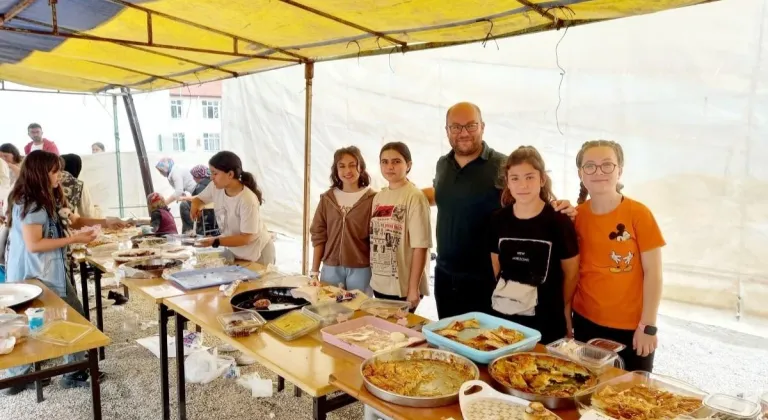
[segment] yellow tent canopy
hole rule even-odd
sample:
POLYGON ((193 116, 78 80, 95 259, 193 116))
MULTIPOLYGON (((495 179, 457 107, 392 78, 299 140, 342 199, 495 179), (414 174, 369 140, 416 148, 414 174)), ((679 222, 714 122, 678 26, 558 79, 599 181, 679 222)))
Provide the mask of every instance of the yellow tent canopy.
POLYGON ((144 91, 163 89, 260 72, 297 64, 371 55, 405 52, 500 38, 598 21, 633 16, 702 3, 712 0, 572 0, 552 1, 530 0, 377 0, 373 1, 343 0, 0 0, 0 79, 36 87, 70 91, 97 92, 117 87, 124 87, 144 91))

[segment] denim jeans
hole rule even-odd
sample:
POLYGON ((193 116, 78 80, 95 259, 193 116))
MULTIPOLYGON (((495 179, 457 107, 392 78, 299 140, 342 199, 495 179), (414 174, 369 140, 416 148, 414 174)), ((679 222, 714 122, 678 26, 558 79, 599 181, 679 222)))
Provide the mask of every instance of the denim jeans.
POLYGON ((371 297, 373 292, 370 287, 371 271, 371 267, 353 268, 338 266, 330 266, 323 264, 320 276, 321 280, 331 285, 335 286, 341 283, 346 290, 358 290, 362 291, 371 297))
MULTIPOLYGON (((82 305, 77 296, 76 290, 72 284, 66 281, 66 294, 60 297, 75 310, 82 315, 84 315, 84 310, 82 305)), ((21 365, 7 369, 7 376, 9 377, 23 375, 29 373, 33 367, 32 363, 27 365, 21 365)), ((84 360, 86 354, 84 351, 63 356, 64 362, 68 364, 78 362, 84 360)), ((41 281, 45 286, 52 290, 56 290, 53 284, 43 281, 41 281)), ((72 375, 71 373, 69 374, 65 374, 64 376, 72 375)))

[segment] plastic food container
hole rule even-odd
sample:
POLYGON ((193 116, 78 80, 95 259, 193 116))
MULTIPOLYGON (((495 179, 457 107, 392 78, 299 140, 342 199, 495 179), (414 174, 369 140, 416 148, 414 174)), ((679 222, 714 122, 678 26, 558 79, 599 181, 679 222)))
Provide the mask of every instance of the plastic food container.
POLYGON ((394 317, 399 313, 403 313, 407 314, 411 305, 407 302, 384 299, 372 298, 364 301, 360 306, 360 310, 367 312, 374 316, 382 318, 389 318, 394 317))
POLYGON ((568 338, 563 338, 547 345, 546 347, 549 353, 568 359, 583 365, 599 374, 611 367, 615 367, 621 369, 624 367, 623 361, 616 352, 568 338))
POLYGON ((761 415, 761 407, 756 403, 745 399, 723 394, 711 394, 704 399, 704 404, 706 412, 710 419, 729 420, 748 420, 759 419, 761 415))
POLYGON ((339 303, 333 302, 318 304, 302 307, 302 312, 320 322, 322 326, 328 326, 340 322, 341 318, 349 319, 354 314, 353 310, 339 303))
POLYGON ((426 325, 422 328, 422 332, 429 343, 440 348, 452 351, 468 358, 478 363, 487 364, 500 357, 512 353, 532 350, 541 339, 541 332, 513 322, 479 312, 471 312, 466 314, 443 319, 437 322, 426 325), (478 319, 480 326, 479 330, 464 330, 471 331, 472 336, 477 335, 487 330, 492 330, 501 326, 522 332, 525 338, 519 342, 491 351, 481 351, 435 333, 445 328, 454 321, 458 320, 462 321, 473 319, 478 319))
POLYGON ((226 334, 233 337, 244 337, 256 332, 267 323, 262 316, 256 312, 250 311, 240 311, 232 313, 219 315, 217 318, 223 329, 226 334))
POLYGON ((78 341, 95 328, 91 324, 88 325, 76 323, 64 320, 57 320, 46 324, 31 337, 38 340, 58 345, 68 346, 78 341))
POLYGON ((306 335, 320 327, 320 322, 300 311, 294 310, 283 315, 277 318, 273 321, 267 324, 267 327, 285 341, 291 341, 306 335))
POLYGON ((591 389, 587 390, 576 395, 574 398, 577 408, 582 416, 590 410, 595 410, 610 417, 610 415, 592 404, 592 395, 601 393, 606 387, 610 387, 619 392, 633 387, 639 385, 644 385, 650 388, 660 389, 677 395, 696 398, 702 401, 702 405, 691 411, 686 413, 680 413, 679 416, 691 416, 703 407, 703 401, 707 394, 706 392, 688 383, 666 376, 640 371, 634 371, 601 383, 591 389))
POLYGON ((627 347, 623 344, 611 340, 599 338, 594 338, 596 339, 588 340, 587 344, 617 353, 621 352, 621 351, 627 347))

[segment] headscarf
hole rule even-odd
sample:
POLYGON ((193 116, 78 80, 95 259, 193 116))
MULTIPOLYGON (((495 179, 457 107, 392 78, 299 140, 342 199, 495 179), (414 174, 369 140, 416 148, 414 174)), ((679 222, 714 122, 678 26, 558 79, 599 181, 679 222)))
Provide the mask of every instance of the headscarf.
POLYGON ((163 158, 156 164, 156 168, 166 173, 166 176, 169 176, 174 166, 174 162, 172 158, 163 158))
POLYGON ((64 161, 64 166, 63 170, 70 173, 74 177, 78 179, 82 169, 82 161, 79 155, 73 154, 65 154, 60 156, 64 161))
POLYGON ((190 170, 190 174, 195 178, 201 179, 204 178, 210 178, 210 171, 208 167, 200 164, 195 166, 190 170))
POLYGON ((167 207, 164 199, 158 192, 153 192, 147 196, 148 205, 150 213, 167 207))

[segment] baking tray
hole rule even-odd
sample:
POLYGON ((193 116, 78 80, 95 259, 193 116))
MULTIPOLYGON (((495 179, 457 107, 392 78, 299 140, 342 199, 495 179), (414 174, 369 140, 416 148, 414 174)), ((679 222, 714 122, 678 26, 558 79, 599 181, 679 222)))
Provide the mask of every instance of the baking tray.
MULTIPOLYGON (((608 386, 612 387, 620 391, 631 388, 636 385, 644 385, 653 388, 659 388, 669 392, 683 396, 694 397, 702 400, 702 408, 703 406, 703 399, 707 396, 706 392, 688 383, 670 377, 643 371, 633 371, 607 381, 600 383, 591 389, 578 394, 574 398, 575 403, 577 408, 582 415, 590 410, 594 410, 606 415, 611 416, 602 410, 592 405, 592 395, 601 391, 608 386)), ((698 409, 688 413, 682 413, 681 416, 690 416, 698 410, 698 409)))
MULTIPOLYGON (((400 332, 406 335, 406 337, 412 337, 421 340, 425 339, 424 335, 416 331, 374 316, 365 316, 338 324, 323 328, 321 331, 321 335, 324 341, 332 345, 347 351, 365 359, 374 355, 374 352, 366 348, 345 342, 336 336, 368 325, 390 332, 400 332)), ((422 344, 423 341, 412 343, 412 345, 422 344)))
POLYGON ((245 310, 250 310, 258 312, 261 316, 268 320, 274 319, 291 311, 302 308, 304 306, 309 305, 309 301, 301 298, 296 298, 292 296, 291 291, 294 287, 267 287, 242 292, 235 295, 230 299, 230 303, 235 311, 245 310), (271 304, 267 309, 253 309, 253 302, 263 299, 269 299, 271 304))
POLYGON ((8 283, 0 283, 0 307, 15 307, 31 301, 35 299, 41 295, 43 291, 39 286, 25 283, 16 283, 10 282, 8 283))
MULTIPOLYGON (((395 394, 378 387, 369 381, 364 374, 366 367, 372 363, 379 361, 418 360, 438 360, 461 364, 467 367, 472 374, 471 380, 477 380, 479 376, 479 370, 475 364, 467 358, 448 351, 424 348, 408 348, 404 349, 398 349, 376 355, 365 360, 361 365, 360 372, 366 389, 373 395, 382 400, 398 405, 421 408, 431 408, 451 405, 457 403, 459 399, 459 385, 454 392, 435 397, 414 397, 395 394)), ((440 386, 442 376, 439 372, 436 376, 437 386, 440 386)))
MULTIPOLYGON (((523 354, 528 354, 536 356, 546 356, 578 364, 587 369, 595 378, 599 378, 598 374, 580 363, 564 358, 545 353, 529 352, 520 352, 503 356, 491 362, 488 367, 488 371, 492 381, 492 385, 498 390, 508 394, 514 396, 533 402, 541 402, 547 409, 554 410, 569 409, 575 406, 574 396, 564 397, 547 396, 520 391, 514 388, 504 385, 493 376, 492 371, 492 366, 496 363, 507 358, 523 354)), ((592 387, 582 392, 589 392, 596 387, 592 387)))
POLYGON ((172 281, 185 290, 192 290, 217 286, 234 282, 236 280, 250 280, 260 278, 260 275, 252 271, 237 265, 184 271, 171 274, 168 279, 172 281))
POLYGON ((437 322, 426 325, 421 329, 428 342, 437 347, 453 351, 478 363, 487 364, 500 357, 512 353, 532 350, 541 339, 541 332, 507 320, 478 312, 471 312, 466 314, 443 319, 437 322), (435 332, 445 328, 454 321, 463 321, 476 318, 482 328, 462 331, 459 335, 462 339, 469 339, 487 330, 492 330, 500 326, 520 331, 526 337, 519 342, 489 352, 478 350, 440 335, 435 332))

